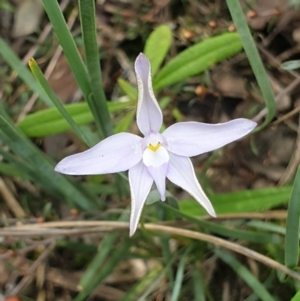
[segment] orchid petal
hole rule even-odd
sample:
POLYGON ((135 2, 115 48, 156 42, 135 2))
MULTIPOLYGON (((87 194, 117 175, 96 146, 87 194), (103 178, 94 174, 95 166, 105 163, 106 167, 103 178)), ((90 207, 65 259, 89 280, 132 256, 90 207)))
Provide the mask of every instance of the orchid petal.
POLYGON ((151 74, 151 68, 150 63, 148 59, 144 54, 140 53, 135 62, 135 70, 137 79, 138 91, 138 97, 137 120, 137 124, 141 132, 146 135, 152 131, 158 133, 162 125, 162 113, 153 92, 151 74))
POLYGON ((142 158, 141 137, 128 133, 120 133, 109 137, 99 143, 87 151, 67 157, 57 164, 55 171, 65 174, 74 175, 86 175, 103 174, 121 172, 129 169, 138 163, 142 158))
POLYGON ((193 166, 189 158, 184 157, 180 156, 170 153, 170 157, 169 166, 167 174, 167 178, 172 182, 178 186, 185 190, 195 198, 204 208, 210 215, 215 217, 216 215, 213 207, 200 185, 196 177, 193 166))
POLYGON ((165 201, 166 197, 166 176, 168 169, 168 163, 165 163, 158 167, 156 167, 148 166, 147 169, 149 173, 152 177, 156 185, 156 187, 160 195, 162 201, 165 201))
POLYGON ((213 124, 208 124, 196 122, 183 122, 174 124, 165 130, 162 134, 166 139, 167 143, 167 148, 169 151, 178 155, 189 157, 205 153, 219 148, 246 135, 254 129, 256 125, 256 123, 250 120, 241 118, 242 119, 236 119, 225 123, 213 124))
POLYGON ((130 237, 135 233, 145 201, 150 191, 153 181, 152 177, 151 177, 142 161, 130 169, 128 174, 130 186, 131 196, 131 205, 130 228, 130 237))

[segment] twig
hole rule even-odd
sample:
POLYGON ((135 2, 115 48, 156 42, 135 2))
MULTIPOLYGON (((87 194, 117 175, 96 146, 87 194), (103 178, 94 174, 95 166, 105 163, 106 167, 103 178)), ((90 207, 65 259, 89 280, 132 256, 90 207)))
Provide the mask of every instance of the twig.
MULTIPOLYGON (((225 248, 253 259, 262 263, 270 268, 278 270, 300 282, 300 274, 297 273, 289 269, 283 265, 268 257, 250 249, 229 241, 208 234, 200 233, 195 231, 167 226, 148 223, 143 225, 143 229, 154 231, 158 233, 167 233, 174 235, 182 236, 211 243, 216 246, 225 248)), ((48 230, 42 235, 46 235, 51 229, 56 228, 89 227, 103 227, 112 230, 128 229, 128 223, 124 222, 100 221, 62 221, 58 222, 49 222, 42 224, 23 225, 7 228, 3 228, 0 235, 11 235, 17 230, 21 235, 25 236, 29 234, 35 234, 38 228, 48 230)))
POLYGON ((26 272, 26 273, 22 279, 14 288, 10 293, 10 295, 17 295, 18 293, 22 288, 28 281, 32 275, 32 274, 37 268, 43 260, 47 258, 49 254, 55 245, 55 241, 52 241, 52 242, 42 253, 37 259, 30 267, 26 272))
POLYGON ((297 136, 297 137, 295 145, 291 158, 287 167, 278 184, 278 185, 282 186, 289 182, 293 177, 296 172, 298 166, 300 162, 300 114, 299 116, 297 136))
POLYGON ((23 209, 15 198, 11 191, 9 189, 6 185, 2 178, 0 178, 0 193, 9 208, 13 213, 16 217, 20 218, 21 217, 25 217, 26 215, 25 211, 23 209))

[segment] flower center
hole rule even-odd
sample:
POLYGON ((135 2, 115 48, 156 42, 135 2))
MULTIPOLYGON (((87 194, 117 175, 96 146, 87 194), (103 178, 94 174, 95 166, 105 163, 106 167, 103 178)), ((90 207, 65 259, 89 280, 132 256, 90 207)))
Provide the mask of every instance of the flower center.
POLYGON ((166 150, 163 138, 159 133, 150 133, 149 135, 144 138, 144 143, 143 160, 144 164, 148 167, 152 167, 156 168, 161 166, 169 161, 169 155, 167 150, 166 150))
POLYGON ((147 148, 154 152, 158 150, 160 148, 161 144, 159 141, 154 147, 152 144, 149 144, 147 147, 147 148))

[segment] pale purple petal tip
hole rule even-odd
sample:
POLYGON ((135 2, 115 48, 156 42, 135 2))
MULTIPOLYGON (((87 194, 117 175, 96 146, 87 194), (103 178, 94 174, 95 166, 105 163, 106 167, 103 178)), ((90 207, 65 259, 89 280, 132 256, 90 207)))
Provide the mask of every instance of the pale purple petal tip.
POLYGON ((130 169, 128 174, 129 178, 130 187, 131 195, 131 204, 130 227, 130 237, 134 234, 137 228, 140 217, 144 204, 149 193, 152 185, 153 184, 153 180, 142 161, 130 169))
POLYGON ((109 137, 99 143, 87 151, 67 157, 58 163, 55 168, 57 172, 70 175, 89 175, 113 173, 125 171, 135 165, 141 160, 142 156, 141 142, 142 138, 136 135, 128 133, 121 133, 109 137))
POLYGON ((185 190, 195 198, 199 203, 211 216, 216 217, 216 214, 213 207, 211 203, 205 194, 198 181, 195 174, 193 166, 189 158, 187 158, 173 154, 170 154, 169 168, 167 174, 167 178, 172 182, 178 186, 185 190))
POLYGON ((135 62, 135 70, 137 79, 138 91, 138 97, 137 120, 137 124, 141 132, 145 135, 149 134, 151 131, 155 132, 159 132, 162 125, 162 113, 160 109, 154 94, 152 86, 151 69, 150 63, 147 57, 142 53, 140 53, 137 58, 135 62))
POLYGON ((251 132, 255 128, 257 124, 251 120, 240 118, 225 123, 213 124, 208 124, 197 122, 183 122, 174 124, 165 130, 162 135, 167 139, 167 148, 169 151, 182 156, 190 157, 205 153, 219 148, 225 145, 241 138, 251 132))

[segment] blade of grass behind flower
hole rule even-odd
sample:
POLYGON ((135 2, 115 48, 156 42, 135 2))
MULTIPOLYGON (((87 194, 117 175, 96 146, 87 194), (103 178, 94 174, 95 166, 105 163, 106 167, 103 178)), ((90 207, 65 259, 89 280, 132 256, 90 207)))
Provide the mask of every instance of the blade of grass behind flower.
POLYGON ((151 284, 158 278, 161 273, 161 269, 163 269, 159 266, 156 266, 156 267, 152 269, 145 275, 141 278, 141 280, 136 283, 133 287, 133 288, 128 291, 124 297, 120 300, 118 301, 124 301, 141 300, 137 298, 141 293, 145 291, 145 288, 149 287, 149 284, 151 284))
POLYGON ((194 289, 194 299, 198 301, 206 301, 204 292, 205 291, 203 283, 203 279, 199 268, 196 265, 192 272, 193 285, 194 289))
POLYGON ((248 26, 243 12, 239 0, 226 0, 231 16, 235 24, 238 33, 239 33, 243 46, 245 52, 247 56, 252 69, 263 96, 268 112, 265 120, 263 124, 256 130, 260 129, 268 124, 273 118, 276 112, 276 105, 273 92, 267 75, 261 59, 250 31, 248 26))
POLYGON ((33 74, 38 82, 47 94, 48 96, 61 114, 69 124, 74 131, 81 140, 86 143, 89 147, 93 147, 93 144, 75 122, 66 110, 60 100, 59 100, 47 81, 35 60, 32 57, 29 62, 29 66, 33 74))
POLYGON ((18 156, 33 166, 42 177, 46 177, 49 183, 48 186, 52 185, 63 197, 62 200, 68 203, 71 207, 75 205, 80 208, 91 210, 94 208, 93 204, 82 192, 69 182, 69 180, 60 174, 55 172, 53 162, 47 157, 36 147, 15 127, 7 120, 0 116, 0 139, 18 156))
POLYGON ((286 228, 285 251, 285 265, 289 268, 294 268, 298 266, 299 254, 299 229, 300 207, 300 167, 298 167, 297 173, 294 182, 288 208, 288 214, 286 224, 286 228))
POLYGON ((80 88, 83 94, 85 99, 88 100, 88 97, 91 92, 87 71, 72 36, 65 21, 64 17, 57 1, 42 0, 45 10, 52 25, 56 34, 60 44, 62 47, 76 81, 80 88))
POLYGON ((113 134, 112 124, 107 105, 106 97, 102 85, 102 80, 100 63, 99 52, 97 42, 96 24, 95 15, 95 0, 78 0, 79 5, 81 24, 81 28, 82 32, 85 51, 85 55, 92 95, 89 99, 92 111, 95 112, 95 120, 102 130, 102 134, 106 137, 113 134))
POLYGON ((172 288, 172 292, 171 301, 175 301, 180 300, 180 293, 183 281, 184 276, 184 272, 186 264, 187 264, 188 256, 191 251, 193 245, 190 245, 190 247, 188 247, 183 255, 180 260, 179 263, 177 270, 176 276, 175 278, 174 285, 172 288))
POLYGON ((36 81, 28 69, 23 64, 20 60, 2 38, 0 36, 0 54, 6 62, 6 63, 10 65, 13 70, 18 73, 18 75, 27 85, 31 90, 39 95, 40 99, 41 100, 48 106, 53 106, 53 105, 51 101, 45 92, 36 81))
POLYGON ((131 245, 133 241, 128 238, 126 238, 123 242, 118 245, 120 246, 114 248, 113 253, 111 248, 110 247, 111 252, 107 258, 105 264, 101 266, 101 269, 95 274, 94 278, 90 279, 91 280, 82 290, 77 296, 74 300, 75 301, 81 301, 86 300, 87 297, 95 290, 97 286, 99 286, 106 277, 111 274, 111 273, 115 268, 119 262, 127 258, 127 254, 131 245))
POLYGON ((98 248, 98 252, 89 265, 86 271, 82 277, 80 281, 79 286, 83 289, 85 289, 94 278, 95 278, 104 262, 107 258, 111 251, 114 247, 114 245, 119 237, 117 233, 110 233, 112 234, 107 234, 101 242, 101 243, 98 248))
POLYGON ((262 283, 250 272, 248 268, 247 268, 238 261, 229 253, 223 250, 217 249, 217 247, 214 251, 217 256, 223 261, 226 263, 238 274, 259 297, 261 301, 273 301, 277 300, 272 296, 262 283))

